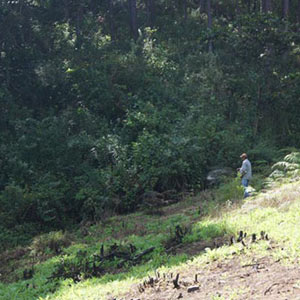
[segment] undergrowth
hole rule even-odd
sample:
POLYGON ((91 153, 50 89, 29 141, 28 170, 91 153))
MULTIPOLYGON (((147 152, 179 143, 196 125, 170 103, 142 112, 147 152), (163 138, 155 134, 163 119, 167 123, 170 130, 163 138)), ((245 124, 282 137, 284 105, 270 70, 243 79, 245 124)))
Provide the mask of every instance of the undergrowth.
MULTIPOLYGON (((291 262, 298 261, 300 248, 300 235, 298 229, 300 225, 299 215, 300 211, 300 191, 298 177, 298 167, 294 161, 290 161, 292 156, 286 156, 285 162, 274 165, 273 169, 284 166, 285 174, 278 179, 271 175, 266 182, 273 187, 241 202, 242 190, 239 183, 239 179, 235 179, 221 186, 213 192, 203 192, 199 195, 165 209, 166 214, 161 216, 151 216, 138 213, 109 220, 89 227, 85 236, 80 235, 79 231, 71 236, 61 232, 53 233, 36 238, 31 247, 37 259, 48 251, 48 257, 41 259, 33 267, 34 272, 31 278, 24 280, 24 266, 15 270, 16 281, 8 284, 0 283, 0 298, 4 300, 18 299, 63 300, 71 299, 75 300, 84 299, 89 300, 106 299, 108 295, 118 295, 128 290, 131 285, 157 270, 167 271, 176 268, 186 268, 191 264, 201 264, 220 259, 230 258, 238 254, 251 255, 270 255, 276 260, 291 262), (144 257, 140 263, 136 264, 125 263, 119 269, 120 259, 116 258, 107 264, 105 271, 101 276, 93 276, 85 277, 83 272, 79 277, 78 281, 68 278, 53 279, 53 275, 64 259, 71 264, 80 263, 80 254, 87 258, 97 255, 103 246, 104 252, 115 244, 121 245, 125 249, 130 244, 134 245, 138 254, 150 247, 154 247, 154 251, 144 257), (183 247, 192 243, 207 242, 208 247, 203 251, 191 259, 187 254, 172 255, 166 252, 166 246, 170 240, 176 243, 176 231, 179 228, 189 228, 179 237, 183 247), (268 233, 272 242, 281 246, 270 251, 270 241, 263 241, 245 248, 240 244, 228 245, 229 237, 236 234, 240 229, 250 234, 264 231, 268 233), (222 247, 212 247, 210 241, 222 237, 224 242, 222 247)), ((260 185, 264 187, 263 181, 260 185)))

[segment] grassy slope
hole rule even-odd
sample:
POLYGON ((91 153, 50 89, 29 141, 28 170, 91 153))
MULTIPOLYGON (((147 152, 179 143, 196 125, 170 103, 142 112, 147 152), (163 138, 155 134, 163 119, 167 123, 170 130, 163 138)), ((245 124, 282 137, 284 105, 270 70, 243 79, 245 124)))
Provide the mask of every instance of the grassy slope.
MULTIPOLYGON (((231 258, 233 253, 254 254, 263 256, 271 255, 277 260, 292 262, 298 261, 300 245, 300 234, 298 230, 300 223, 299 215, 300 211, 300 182, 296 181, 278 185, 267 191, 245 201, 225 201, 224 194, 231 199, 238 196, 240 191, 232 186, 223 187, 217 194, 223 194, 223 198, 212 201, 212 194, 206 192, 177 204, 166 208, 164 216, 148 216, 140 213, 111 219, 105 224, 96 225, 90 228, 89 235, 84 238, 79 234, 73 237, 73 245, 63 251, 66 258, 74 257, 77 251, 81 249, 86 250, 89 254, 96 253, 102 244, 109 245, 116 241, 131 242, 141 251, 151 246, 155 246, 156 250, 146 263, 119 271, 115 274, 108 274, 100 278, 93 278, 74 284, 70 279, 58 282, 47 282, 46 278, 50 276, 55 266, 59 261, 59 256, 45 257, 36 264, 34 277, 28 281, 21 280, 8 284, 0 284, 0 299, 27 299, 76 300, 81 299, 92 300, 107 299, 108 295, 117 295, 128 291, 133 283, 138 282, 144 277, 158 269, 164 272, 176 269, 183 269, 188 267, 190 257, 184 253, 173 256, 167 255, 162 246, 169 237, 171 232, 177 224, 191 226, 192 230, 185 236, 184 241, 188 249, 200 241, 210 247, 196 255, 193 259, 193 263, 201 264, 220 259, 231 258), (227 241, 229 236, 239 230, 243 230, 249 233, 258 233, 262 230, 266 231, 272 240, 283 245, 268 253, 269 241, 253 244, 248 248, 243 248, 240 244, 228 245, 213 249, 210 240, 220 237, 227 241), (228 194, 228 189, 236 190, 238 194, 228 194)), ((22 274, 22 268, 16 270, 13 275, 20 278, 22 274)), ((25 255, 20 261, 29 261, 29 257, 25 255)))

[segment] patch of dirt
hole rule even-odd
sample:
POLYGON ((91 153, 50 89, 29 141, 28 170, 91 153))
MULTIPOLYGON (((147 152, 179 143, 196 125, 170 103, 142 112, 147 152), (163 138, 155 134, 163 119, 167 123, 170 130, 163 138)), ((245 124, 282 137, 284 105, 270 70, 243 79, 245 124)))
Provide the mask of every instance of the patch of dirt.
POLYGON ((181 254, 187 254, 191 257, 198 255, 207 248, 213 249, 221 247, 225 244, 229 244, 229 238, 225 237, 219 237, 208 241, 200 241, 188 244, 183 244, 181 243, 172 247, 168 249, 167 248, 167 253, 174 255, 181 254))
POLYGON ((269 300, 300 299, 300 270, 299 265, 285 266, 278 261, 273 261, 269 257, 259 258, 253 258, 251 263, 243 264, 245 257, 239 256, 227 261, 211 263, 205 267, 193 266, 179 273, 178 288, 174 288, 173 280, 177 274, 158 274, 153 278, 132 287, 131 292, 116 300, 160 300, 187 299, 191 300, 198 299, 236 299, 245 300, 264 299, 269 300), (191 286, 193 291, 188 291, 191 286))
POLYGON ((192 214, 196 211, 197 212, 199 212, 199 216, 202 212, 202 207, 203 203, 209 202, 213 200, 214 199, 214 195, 212 190, 204 190, 195 196, 191 195, 185 195, 182 200, 178 202, 175 204, 166 206, 162 208, 163 214, 167 216, 173 215, 176 214, 184 214, 188 215, 192 214))

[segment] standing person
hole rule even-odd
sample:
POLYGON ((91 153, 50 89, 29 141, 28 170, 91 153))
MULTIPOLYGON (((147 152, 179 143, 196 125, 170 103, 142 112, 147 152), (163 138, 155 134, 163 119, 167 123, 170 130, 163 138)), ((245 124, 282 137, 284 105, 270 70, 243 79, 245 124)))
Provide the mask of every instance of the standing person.
POLYGON ((250 161, 249 161, 246 153, 244 153, 239 157, 243 160, 242 165, 238 170, 240 172, 242 180, 242 185, 244 186, 245 190, 244 194, 244 198, 250 196, 247 190, 247 188, 249 184, 249 182, 252 177, 252 169, 250 161))

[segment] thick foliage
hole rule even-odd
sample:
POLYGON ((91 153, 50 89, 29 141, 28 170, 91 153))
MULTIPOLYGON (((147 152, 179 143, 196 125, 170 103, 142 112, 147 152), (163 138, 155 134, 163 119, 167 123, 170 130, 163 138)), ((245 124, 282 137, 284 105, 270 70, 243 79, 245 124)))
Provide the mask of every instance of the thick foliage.
POLYGON ((205 13, 189 0, 187 10, 171 1, 157 1, 155 24, 149 7, 139 2, 139 36, 134 42, 129 36, 129 29, 126 23, 128 11, 123 1, 111 1, 112 7, 83 0, 81 5, 54 2, 24 1, 13 4, 2 0, 0 29, 4 37, 0 44, 0 102, 0 225, 8 232, 16 226, 34 223, 38 229, 60 228, 82 220, 100 221, 107 212, 123 212, 135 210, 141 203, 143 194, 148 191, 185 190, 198 190, 205 187, 205 175, 210 168, 219 165, 237 167, 240 153, 248 151, 255 165, 262 169, 273 160, 278 146, 299 146, 299 79, 299 36, 295 22, 296 16, 291 14, 291 23, 282 20, 275 14, 261 14, 254 9, 241 6, 241 13, 234 16, 230 10, 219 3, 218 11, 215 6, 213 27, 207 30, 205 13), (212 41, 214 51, 207 53, 208 46, 212 41))

